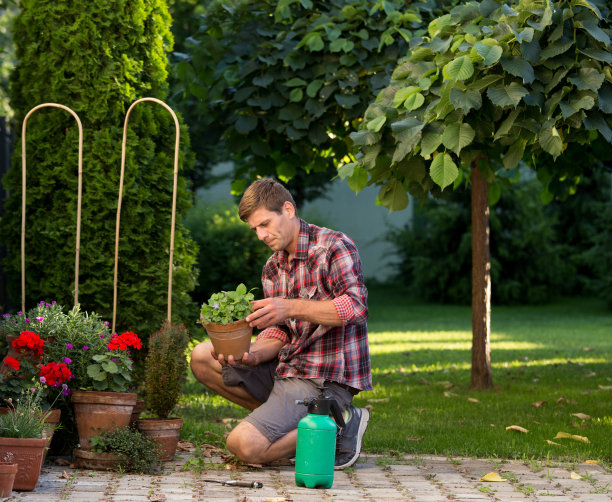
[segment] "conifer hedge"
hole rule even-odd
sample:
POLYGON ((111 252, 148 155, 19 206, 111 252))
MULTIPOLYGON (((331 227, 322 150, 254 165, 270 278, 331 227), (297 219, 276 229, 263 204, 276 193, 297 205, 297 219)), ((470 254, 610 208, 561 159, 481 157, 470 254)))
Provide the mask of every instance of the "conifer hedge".
MULTIPOLYGON (((28 110, 43 102, 58 102, 71 108, 80 116, 84 131, 83 164, 83 192, 79 300, 83 310, 94 310, 110 320, 112 309, 115 225, 121 157, 122 128, 127 110, 135 100, 148 96, 164 100, 167 96, 167 53, 171 48, 170 18, 165 0, 91 0, 86 2, 23 0, 13 31, 18 63, 11 77, 11 100, 15 113, 15 132, 19 137, 9 172, 3 182, 10 192, 0 230, 10 252, 5 266, 10 276, 13 305, 20 305, 21 125, 28 110)), ((130 329, 145 335, 156 331, 166 315, 171 206, 173 179, 174 123, 168 111, 155 103, 142 103, 130 116, 121 224, 117 330, 130 329)), ((47 298, 70 306, 73 302, 76 225, 78 127, 74 119, 64 110, 44 108, 32 115, 27 124, 27 166, 26 297, 28 306, 47 298)), ((173 319, 186 321, 197 314, 188 294, 195 285, 194 265, 197 249, 187 232, 176 224, 173 285, 173 319)), ((179 180, 177 223, 190 205, 184 179, 179 180)), ((187 157, 188 135, 181 130, 181 168, 187 157)))

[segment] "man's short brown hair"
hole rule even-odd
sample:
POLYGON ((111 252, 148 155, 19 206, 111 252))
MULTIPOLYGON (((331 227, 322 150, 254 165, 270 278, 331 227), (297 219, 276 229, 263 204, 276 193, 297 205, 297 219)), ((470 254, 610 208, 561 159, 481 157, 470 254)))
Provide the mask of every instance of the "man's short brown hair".
POLYGON ((271 178, 265 178, 256 181, 251 184, 244 193, 239 204, 239 216, 242 221, 247 221, 251 214, 259 208, 263 207, 269 211, 280 213, 285 202, 290 202, 296 209, 296 205, 292 196, 288 190, 281 184, 277 181, 271 178))

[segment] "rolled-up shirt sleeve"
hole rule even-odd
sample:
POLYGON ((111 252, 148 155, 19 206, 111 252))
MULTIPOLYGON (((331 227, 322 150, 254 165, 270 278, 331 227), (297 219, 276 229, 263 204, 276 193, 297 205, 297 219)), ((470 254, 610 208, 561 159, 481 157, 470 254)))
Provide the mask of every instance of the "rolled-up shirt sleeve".
POLYGON ((364 283, 360 259, 356 247, 352 241, 345 239, 337 246, 330 250, 330 278, 335 296, 333 302, 339 317, 344 325, 351 324, 365 324, 368 318, 367 299, 367 290, 364 283))
POLYGON ((256 342, 265 339, 276 339, 282 341, 284 345, 289 342, 289 337, 287 333, 277 326, 272 326, 267 328, 260 332, 256 338, 256 342))

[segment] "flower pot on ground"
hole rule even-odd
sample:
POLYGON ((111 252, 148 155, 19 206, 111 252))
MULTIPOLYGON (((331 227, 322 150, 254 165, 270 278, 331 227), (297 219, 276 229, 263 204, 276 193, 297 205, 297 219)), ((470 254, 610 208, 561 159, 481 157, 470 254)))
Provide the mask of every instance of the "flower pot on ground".
POLYGON ((97 470, 118 470, 120 459, 119 455, 115 453, 102 453, 80 449, 74 449, 74 454, 76 459, 75 464, 77 468, 97 470))
POLYGON ((96 436, 103 432, 111 431, 117 428, 128 426, 137 397, 137 393, 106 392, 98 391, 73 391, 72 399, 79 438, 80 449, 87 450, 92 449, 91 437, 96 436))
POLYGON ((18 463, 0 461, 0 498, 6 497, 10 497, 13 489, 14 483, 18 469, 18 463))
POLYGON ((137 421, 140 417, 140 416, 145 409, 145 403, 144 399, 137 399, 136 403, 133 409, 132 414, 129 425, 131 426, 135 425, 136 419, 137 421))
POLYGON ((249 349, 252 335, 252 329, 244 319, 252 310, 251 303, 254 299, 253 293, 247 291, 245 284, 239 284, 235 291, 223 291, 211 295, 207 303, 202 304, 200 316, 201 323, 205 328, 216 352, 225 356, 233 355, 234 359, 240 360, 249 349))
POLYGON ((141 433, 155 441, 161 448, 161 460, 166 461, 174 458, 183 422, 181 418, 170 416, 177 404, 182 394, 182 389, 187 376, 187 359, 185 354, 189 341, 189 334, 184 325, 174 324, 165 320, 160 329, 149 338, 149 346, 148 353, 145 363, 145 374, 146 408, 155 417, 136 420, 136 427, 141 433))

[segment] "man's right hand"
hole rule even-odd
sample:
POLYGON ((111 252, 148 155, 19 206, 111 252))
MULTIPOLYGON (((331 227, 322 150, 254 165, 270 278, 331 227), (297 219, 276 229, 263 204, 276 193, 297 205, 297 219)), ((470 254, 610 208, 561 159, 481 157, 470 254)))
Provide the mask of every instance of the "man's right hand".
POLYGON ((268 338, 263 340, 252 343, 250 347, 249 352, 245 352, 240 360, 236 360, 233 355, 228 355, 227 357, 223 354, 217 354, 213 348, 211 348, 211 355, 223 366, 228 364, 233 366, 239 363, 248 366, 254 366, 275 359, 280 351, 284 343, 278 339, 268 338))
POLYGON ((230 354, 227 358, 224 354, 217 354, 212 347, 211 352, 212 357, 215 359, 223 366, 227 365, 234 366, 239 363, 245 365, 250 366, 254 366, 260 363, 259 359, 256 353, 245 352, 241 360, 236 360, 233 355, 230 354))

